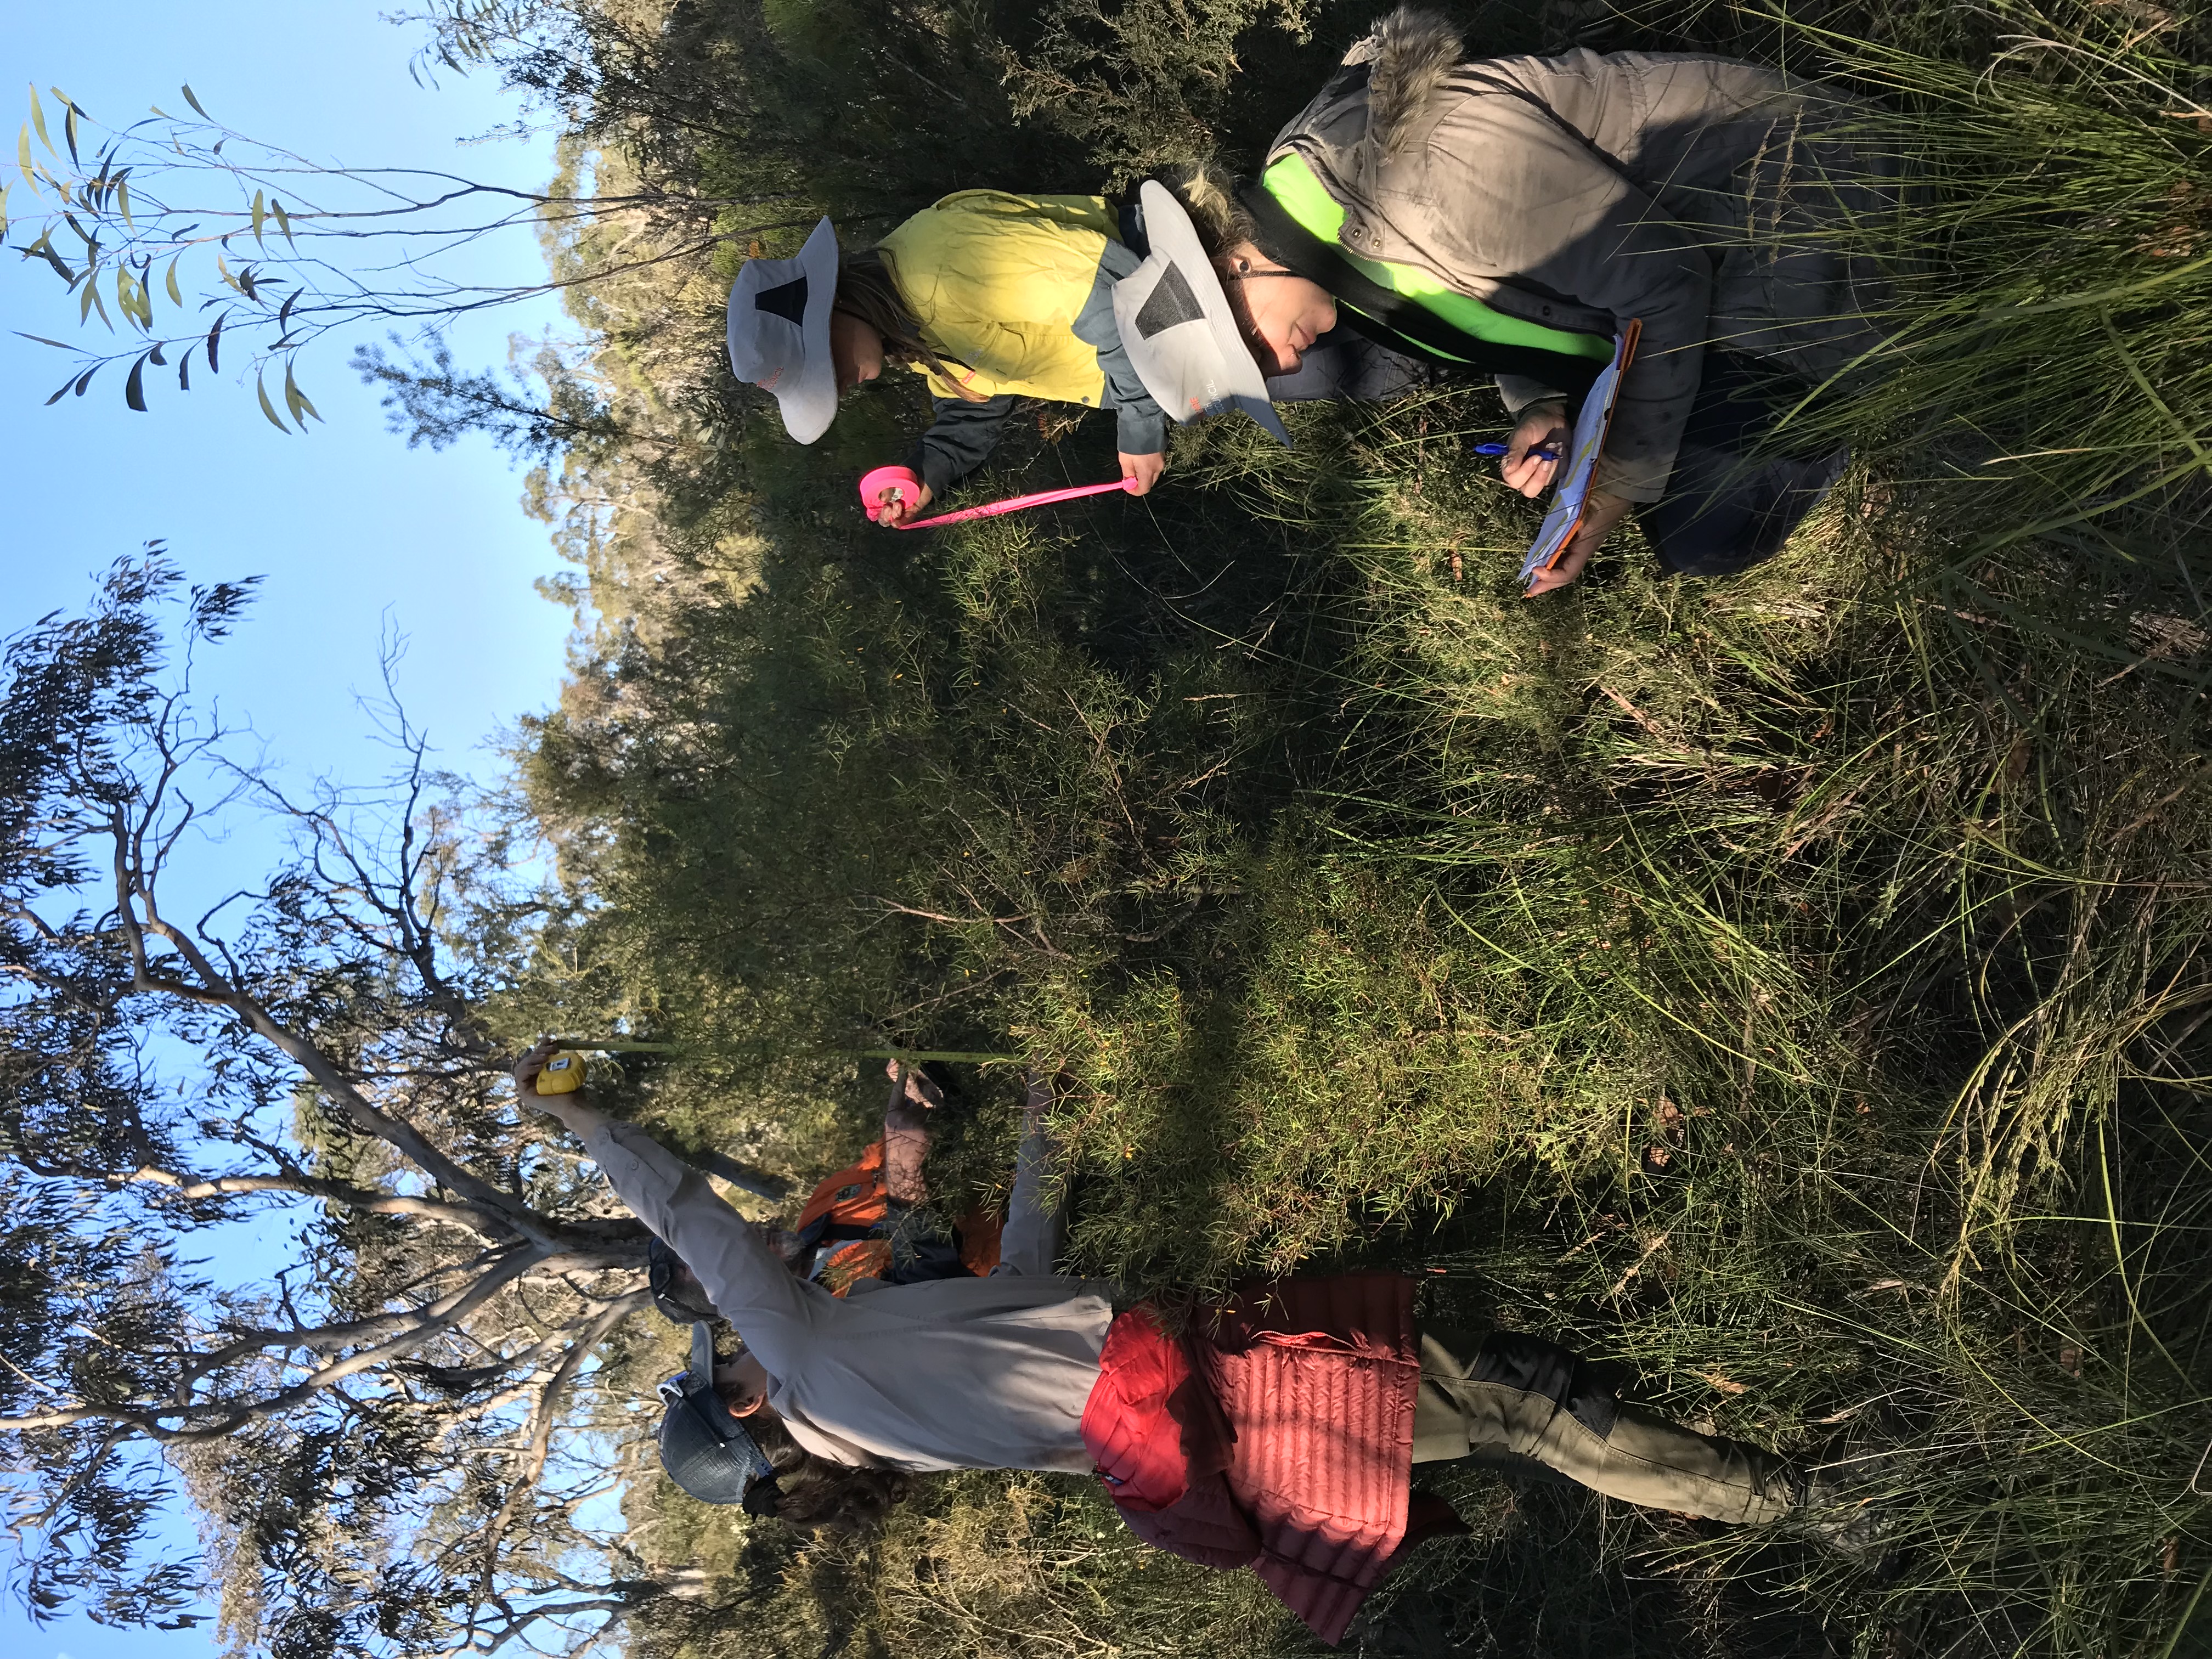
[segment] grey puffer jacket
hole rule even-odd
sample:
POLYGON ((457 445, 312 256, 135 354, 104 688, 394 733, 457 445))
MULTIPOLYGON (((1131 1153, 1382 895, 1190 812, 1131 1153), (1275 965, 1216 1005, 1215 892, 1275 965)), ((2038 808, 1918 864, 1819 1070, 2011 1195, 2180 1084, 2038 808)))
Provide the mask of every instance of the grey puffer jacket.
MULTIPOLYGON (((1897 182, 1888 165, 1839 130, 1867 110, 1778 71, 1722 58, 1681 54, 1598 53, 1466 61, 1458 33, 1436 15, 1408 5, 1384 18, 1271 147, 1268 162, 1295 150, 1346 212, 1343 246, 1369 258, 1413 264, 1505 314, 1556 328, 1609 335, 1631 317, 1643 324, 1639 355, 1625 381, 1598 477, 1599 488, 1636 502, 1662 496, 1710 343, 1750 353, 1815 380, 1839 372, 1880 340, 1888 291, 1875 262, 1829 241, 1847 215, 1874 220, 1892 210, 1897 182)), ((1508 376, 1499 386, 1516 411, 1549 389, 1508 376)))

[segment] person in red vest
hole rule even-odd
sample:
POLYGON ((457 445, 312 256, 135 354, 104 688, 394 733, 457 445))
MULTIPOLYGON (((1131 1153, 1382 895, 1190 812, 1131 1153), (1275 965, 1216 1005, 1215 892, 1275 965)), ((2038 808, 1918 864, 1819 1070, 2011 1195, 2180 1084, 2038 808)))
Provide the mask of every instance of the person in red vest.
POLYGON ((1149 1303, 1117 1308, 1109 1284, 1057 1274, 1044 1085, 1034 1082, 1000 1264, 991 1276, 857 1285, 842 1299, 800 1278, 693 1171, 637 1127, 605 1118, 581 1093, 538 1097, 534 1080, 551 1048, 540 1044, 516 1063, 520 1097, 568 1126, 638 1218, 680 1251, 743 1341, 734 1357, 716 1357, 709 1328, 696 1328, 691 1365, 661 1387, 663 1469, 690 1496, 805 1524, 860 1528, 879 1519, 917 1473, 968 1467, 1098 1473, 1133 1532, 1174 1553, 1224 1570, 1249 1565, 1324 1643, 1338 1643, 1362 1601, 1413 1540, 1461 1526, 1445 1505, 1413 1492, 1413 1465, 1494 1453, 1526 1459, 1623 1501, 1753 1525, 1802 1516, 1818 1531, 1836 1508, 1826 1490, 1764 1449, 1695 1433, 1616 1399, 1577 1355, 1523 1333, 1416 1328, 1408 1278, 1374 1272, 1249 1284, 1178 1334, 1149 1303))

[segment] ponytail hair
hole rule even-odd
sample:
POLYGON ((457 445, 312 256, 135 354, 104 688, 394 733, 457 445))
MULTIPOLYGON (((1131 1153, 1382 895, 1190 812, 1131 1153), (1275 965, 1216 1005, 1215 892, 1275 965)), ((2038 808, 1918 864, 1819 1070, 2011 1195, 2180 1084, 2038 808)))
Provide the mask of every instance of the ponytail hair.
POLYGON ((852 254, 842 254, 833 310, 854 316, 882 337, 884 356, 891 361, 922 366, 953 388, 958 397, 969 402, 988 401, 982 394, 969 390, 963 377, 970 371, 939 354, 923 338, 921 323, 909 312, 881 249, 872 247, 852 254))
POLYGON ((897 1470, 845 1465, 811 1455, 798 1445, 772 1412, 763 1410, 745 1419, 749 1433, 772 1465, 779 1495, 772 1510, 775 1518, 799 1528, 825 1530, 852 1536, 865 1536, 880 1529, 893 1506, 912 1493, 913 1477, 897 1470))

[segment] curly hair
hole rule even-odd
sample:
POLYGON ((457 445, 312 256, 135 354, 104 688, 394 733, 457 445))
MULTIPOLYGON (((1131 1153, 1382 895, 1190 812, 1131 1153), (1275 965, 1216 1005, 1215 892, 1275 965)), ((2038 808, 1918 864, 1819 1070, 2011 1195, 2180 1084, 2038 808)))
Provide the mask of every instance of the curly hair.
POLYGON ((1150 176, 1176 197, 1188 213, 1208 259, 1220 262, 1231 248, 1249 242, 1275 264, 1283 263, 1266 244, 1260 226, 1238 199, 1236 179, 1211 158, 1170 166, 1157 171, 1150 176))
POLYGON ((797 1528, 825 1530, 849 1535, 865 1535, 880 1528, 892 1507, 909 1495, 914 1487, 913 1477, 896 1470, 844 1465, 813 1455, 797 1444, 772 1412, 763 1412, 748 1419, 749 1431, 774 1468, 781 1496, 774 1518, 797 1528))

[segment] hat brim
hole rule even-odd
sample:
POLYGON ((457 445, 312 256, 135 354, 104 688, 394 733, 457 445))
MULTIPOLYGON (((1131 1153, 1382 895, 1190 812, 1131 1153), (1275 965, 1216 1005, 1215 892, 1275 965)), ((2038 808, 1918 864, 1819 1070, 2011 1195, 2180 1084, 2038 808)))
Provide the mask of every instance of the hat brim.
POLYGON ((1150 252, 1138 271, 1115 286, 1113 307, 1125 349, 1146 388, 1171 418, 1183 422, 1241 409, 1287 447, 1291 443, 1267 395, 1265 378, 1243 335, 1220 278, 1182 203, 1157 180, 1146 180, 1139 193, 1150 252), (1200 316, 1146 337, 1139 324, 1144 307, 1170 268, 1180 275, 1184 288, 1199 306, 1200 316))
POLYGON ((775 398, 787 433, 799 443, 810 444, 819 439, 834 420, 839 398, 830 328, 839 270, 838 245, 830 219, 820 219, 797 256, 785 261, 749 260, 732 284, 726 309, 726 339, 732 372, 739 379, 764 387, 775 398), (796 321, 799 340, 796 362, 780 354, 765 361, 748 335, 757 324, 750 315, 763 289, 798 281, 805 283, 805 305, 796 321))
POLYGON ((834 422, 838 403, 838 392, 830 339, 830 325, 839 270, 838 249, 831 222, 825 216, 811 234, 798 258, 807 283, 807 301, 801 325, 803 359, 798 375, 789 386, 775 393, 787 434, 802 445, 817 441, 834 422))

